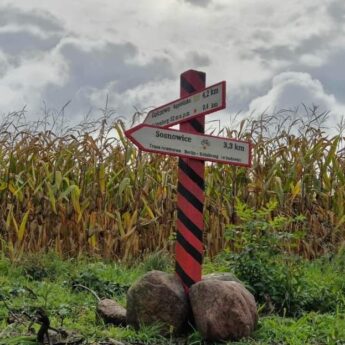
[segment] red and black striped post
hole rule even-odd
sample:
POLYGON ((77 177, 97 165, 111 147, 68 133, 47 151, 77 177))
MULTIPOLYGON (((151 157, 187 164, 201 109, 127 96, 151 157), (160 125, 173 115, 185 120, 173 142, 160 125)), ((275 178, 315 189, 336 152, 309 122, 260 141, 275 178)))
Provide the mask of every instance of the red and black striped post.
MULTIPOLYGON (((187 294, 190 287, 195 283, 201 280, 203 252, 203 230, 204 226, 203 215, 204 193, 204 161, 192 159, 179 158, 178 183, 177 206, 177 231, 176 254, 176 272, 181 280, 187 294)), ((193 70, 189 70, 181 74, 180 79, 180 97, 184 97, 199 91, 205 88, 206 73, 193 70)), ((180 124, 180 130, 191 133, 204 133, 205 116, 201 116, 180 124)))

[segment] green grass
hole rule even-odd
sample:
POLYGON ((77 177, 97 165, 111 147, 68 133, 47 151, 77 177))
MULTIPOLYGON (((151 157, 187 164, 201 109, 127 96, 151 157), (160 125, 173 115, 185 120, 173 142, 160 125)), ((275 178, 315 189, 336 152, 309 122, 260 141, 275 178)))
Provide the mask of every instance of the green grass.
MULTIPOLYGON (((18 324, 7 324, 7 318, 9 314, 8 308, 19 314, 25 312, 29 315, 38 307, 43 307, 48 313, 52 326, 56 328, 60 327, 77 333, 87 340, 86 344, 108 338, 124 339, 128 341, 147 343, 154 341, 154 343, 162 342, 163 338, 159 334, 158 327, 144 327, 138 332, 130 328, 109 327, 95 320, 95 312, 97 300, 90 292, 73 289, 73 283, 81 281, 84 286, 88 286, 101 297, 115 298, 123 306, 126 302, 125 297, 127 288, 137 279, 149 270, 157 269, 168 271, 172 270, 171 259, 166 253, 160 252, 149 255, 142 261, 136 262, 130 267, 113 262, 98 261, 93 259, 79 259, 63 260, 52 254, 39 256, 33 255, 26 258, 22 262, 12 263, 6 258, 0 259, 0 298, 6 302, 0 301, 0 345, 8 344, 12 341, 17 344, 33 342, 28 331, 29 320, 18 324), (23 333, 29 337, 23 338, 23 333)), ((37 333, 38 325, 34 325, 37 333)))
MULTIPOLYGON (((90 292, 73 290, 72 282, 77 279, 84 279, 84 284, 107 297, 115 298, 125 306, 125 289, 148 270, 157 269, 172 271, 173 267, 171 259, 163 253, 151 255, 141 262, 136 262, 130 267, 118 263, 84 259, 62 260, 52 254, 28 257, 20 263, 12 263, 4 257, 0 259, 0 328, 0 345, 36 344, 34 338, 39 327, 36 323, 33 330, 29 330, 29 319, 19 323, 7 324, 9 310, 19 313, 26 312, 29 316, 37 307, 42 307, 47 311, 53 327, 73 331, 84 339, 84 344, 97 344, 108 338, 120 340, 131 343, 150 344, 176 344, 179 340, 160 337, 158 327, 144 327, 138 332, 129 327, 124 328, 105 325, 95 319, 96 299, 90 292)), ((277 345, 332 344, 336 345, 345 344, 345 302, 345 271, 342 256, 331 259, 324 258, 311 262, 304 261, 299 263, 305 284, 302 297, 308 299, 311 311, 306 310, 296 318, 261 313, 258 328, 251 338, 232 344, 245 345, 264 344, 277 345)), ((214 261, 206 260, 204 266, 204 272, 227 271, 227 262, 217 257, 214 261)), ((183 339, 183 344, 202 344, 202 340, 197 331, 183 339)))
POLYGON ((283 344, 289 345, 316 344, 345 344, 345 314, 338 313, 334 314, 320 314, 312 312, 296 319, 279 317, 275 316, 270 316, 262 317, 260 321, 258 330, 254 334, 252 339, 241 342, 232 343, 234 344, 249 345, 259 344, 261 345, 268 344, 272 345, 283 344))

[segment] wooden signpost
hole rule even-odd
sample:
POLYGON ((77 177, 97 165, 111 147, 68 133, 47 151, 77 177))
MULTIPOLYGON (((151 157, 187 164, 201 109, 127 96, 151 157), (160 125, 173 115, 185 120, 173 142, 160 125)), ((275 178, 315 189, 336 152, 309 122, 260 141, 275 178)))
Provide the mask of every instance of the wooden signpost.
POLYGON ((206 135, 204 133, 205 115, 225 108, 225 101, 226 85, 224 81, 205 88, 205 73, 193 70, 189 70, 181 74, 180 98, 174 101, 150 111, 143 123, 125 132, 126 136, 143 151, 171 155, 179 157, 177 208, 176 272, 181 280, 187 294, 190 286, 201 280, 203 251, 203 230, 204 226, 203 215, 204 193, 204 161, 210 161, 246 167, 251 167, 251 146, 250 142, 206 135), (180 130, 174 130, 168 128, 180 123, 180 130))

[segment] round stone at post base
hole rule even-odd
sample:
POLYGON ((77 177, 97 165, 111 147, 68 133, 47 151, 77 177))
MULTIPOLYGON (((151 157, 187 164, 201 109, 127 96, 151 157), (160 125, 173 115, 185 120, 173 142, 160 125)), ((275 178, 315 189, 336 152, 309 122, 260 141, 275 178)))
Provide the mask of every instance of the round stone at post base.
POLYGON ((112 324, 118 326, 126 326, 126 309, 120 305, 115 301, 110 299, 103 299, 99 301, 97 306, 96 311, 97 316, 101 319, 107 324, 112 324))
POLYGON ((202 280, 213 280, 230 281, 234 281, 240 283, 244 285, 235 275, 229 272, 216 272, 208 274, 202 276, 202 280))
POLYGON ((142 325, 152 325, 157 324, 161 326, 162 334, 178 334, 184 330, 187 320, 189 308, 189 304, 182 285, 178 277, 174 274, 170 274, 159 271, 150 271, 134 283, 127 293, 127 323, 137 329, 142 325))
POLYGON ((257 324, 258 316, 255 300, 252 294, 240 283, 233 281, 209 280, 204 280, 193 285, 189 291, 189 295, 191 306, 193 312, 196 328, 206 340, 216 341, 229 340, 238 340, 243 337, 249 337, 254 330, 257 324))

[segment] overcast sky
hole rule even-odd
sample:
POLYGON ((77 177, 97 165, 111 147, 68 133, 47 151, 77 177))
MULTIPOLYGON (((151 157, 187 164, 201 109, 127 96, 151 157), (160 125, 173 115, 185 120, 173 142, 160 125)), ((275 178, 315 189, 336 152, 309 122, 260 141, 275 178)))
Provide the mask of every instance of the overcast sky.
MULTIPOLYGON (((222 80, 227 81, 227 109, 222 116, 226 118, 230 113, 270 110, 295 107, 302 103, 319 105, 323 110, 330 110, 336 119, 345 112, 345 0, 337 0, 120 0, 0 0, 0 116, 26 106, 27 116, 33 119, 43 112, 44 103, 50 110, 59 110, 68 100, 72 100, 65 113, 72 124, 90 111, 96 114, 98 109, 104 106, 108 94, 109 106, 115 109, 118 115, 129 118, 135 113, 134 107, 142 109, 161 105, 179 97, 179 73, 192 68, 207 72, 207 86, 222 80)), ((211 119, 217 119, 221 115, 213 114, 211 119)))

